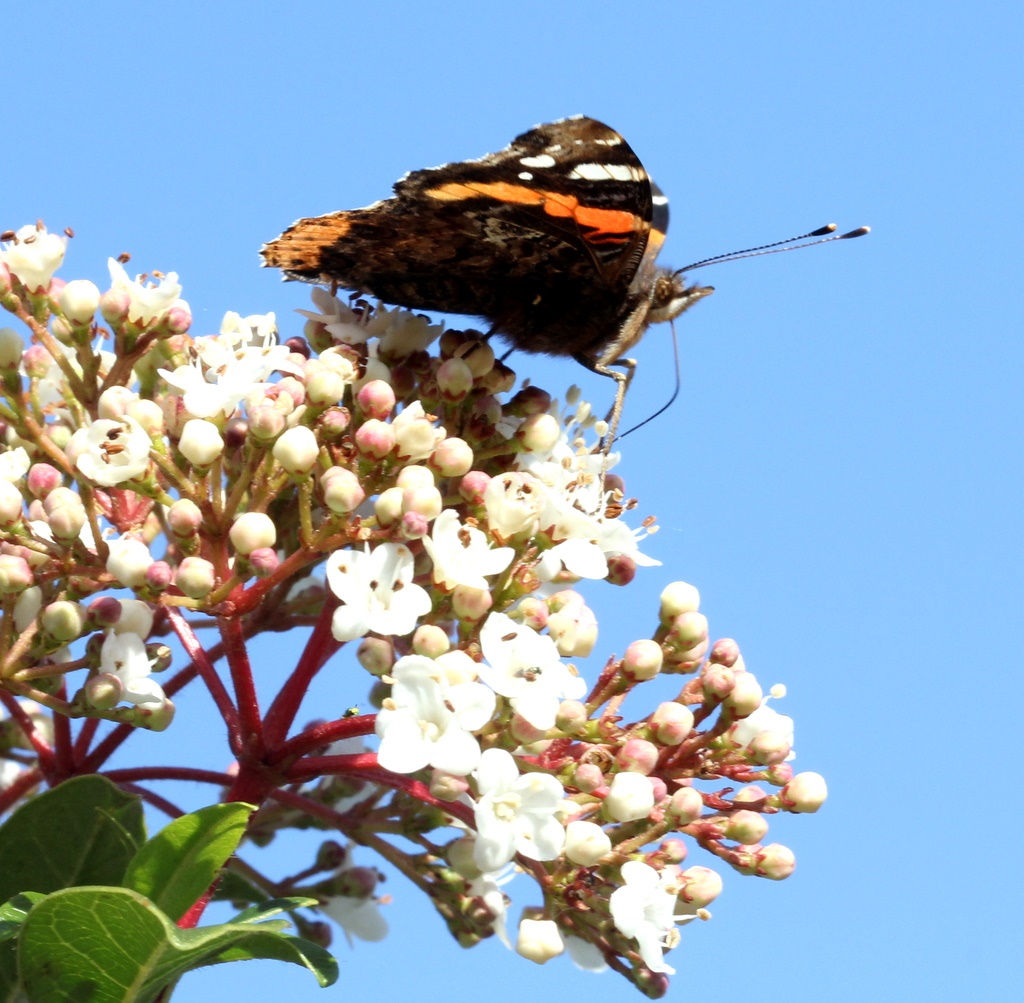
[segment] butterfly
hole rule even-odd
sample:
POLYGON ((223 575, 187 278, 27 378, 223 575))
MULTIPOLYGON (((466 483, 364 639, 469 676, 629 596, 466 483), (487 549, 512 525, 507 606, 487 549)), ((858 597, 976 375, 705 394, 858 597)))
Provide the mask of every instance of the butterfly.
POLYGON ((616 380, 619 387, 609 421, 612 439, 634 364, 623 357, 640 339, 650 324, 673 320, 714 288, 685 283, 680 275, 654 263, 668 230, 668 201, 620 133, 592 118, 577 116, 538 126, 520 135, 504 150, 475 159, 411 172, 395 183, 393 196, 366 207, 299 220, 260 250, 266 266, 280 268, 288 279, 328 283, 402 307, 485 318, 490 330, 521 351, 572 357, 592 371, 616 380))

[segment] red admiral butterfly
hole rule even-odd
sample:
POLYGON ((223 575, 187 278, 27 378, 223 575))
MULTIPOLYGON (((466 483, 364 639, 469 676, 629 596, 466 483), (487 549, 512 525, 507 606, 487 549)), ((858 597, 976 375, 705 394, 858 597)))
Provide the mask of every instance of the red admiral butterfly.
POLYGON ((649 324, 673 319, 714 289, 684 283, 679 273, 655 267, 655 258, 664 240, 668 221, 668 202, 620 133, 595 120, 579 116, 538 126, 517 137, 506 149, 482 158, 409 173, 394 185, 394 196, 363 208, 300 220, 260 250, 266 265, 282 269, 288 279, 330 283, 407 308, 485 317, 495 332, 523 351, 573 357, 589 369, 617 380, 619 389, 611 418, 615 424, 634 363, 620 357, 638 342, 649 324), (608 369, 617 362, 626 372, 608 369))

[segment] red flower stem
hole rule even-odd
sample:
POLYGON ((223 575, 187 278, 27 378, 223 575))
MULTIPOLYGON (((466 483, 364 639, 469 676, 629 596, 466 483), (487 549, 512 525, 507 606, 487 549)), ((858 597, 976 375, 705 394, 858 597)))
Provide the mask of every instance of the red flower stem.
POLYGON ((240 730, 241 745, 236 754, 240 760, 261 760, 264 752, 263 724, 246 644, 241 617, 219 617, 218 625, 224 645, 227 663, 231 674, 238 710, 237 726, 240 730))
POLYGON ((235 779, 231 774, 188 767, 161 766, 157 767, 135 767, 104 771, 102 774, 115 783, 133 783, 146 780, 173 780, 209 783, 225 787, 231 786, 235 779))
POLYGON ((88 752, 91 743, 98 729, 100 719, 94 718, 87 718, 82 722, 74 744, 73 755, 76 766, 82 762, 88 752))
POLYGON ((228 693, 201 643, 193 631, 191 626, 178 609, 173 607, 166 607, 168 620, 207 687, 227 728, 230 747, 236 756, 240 754, 242 746, 242 735, 238 712, 232 702, 228 693))
POLYGON ((318 619, 294 670, 275 698, 266 715, 264 723, 266 748, 274 750, 283 742, 307 692, 311 681, 330 657, 340 649, 341 643, 334 640, 331 631, 332 615, 338 604, 332 596, 325 600, 318 619))
POLYGON ((2 814, 18 803, 27 792, 44 780, 44 773, 38 766, 23 771, 10 785, 0 792, 0 814, 2 814))
MULTIPOLYGON (((56 755, 56 768, 58 775, 61 779, 72 776, 74 768, 74 758, 70 719, 63 714, 55 713, 52 717, 54 736, 54 747, 56 755)), ((66 687, 64 681, 62 680, 57 696, 62 700, 66 700, 66 687)))
MULTIPOLYGON (((290 782, 302 782, 326 775, 348 776, 404 792, 426 804, 437 808, 472 826, 474 817, 472 809, 463 803, 443 801, 432 794, 428 786, 407 776, 393 773, 379 766, 374 752, 355 755, 308 757, 294 764, 284 775, 290 782)), ((276 797, 279 792, 275 792, 272 796, 276 797)))
POLYGON ((268 756, 268 763, 276 765, 291 759, 293 760, 319 749, 335 741, 372 734, 375 728, 376 714, 343 718, 314 726, 287 741, 275 752, 268 756))
POLYGON ((155 808, 163 812, 172 819, 179 818, 185 814, 184 810, 149 789, 133 783, 124 782, 120 784, 121 789, 128 793, 134 794, 155 808))
POLYGON ((0 700, 21 731, 31 744, 38 759, 38 770, 49 779, 54 774, 56 766, 54 751, 49 743, 36 727, 32 718, 24 709, 14 695, 4 688, 0 688, 0 700))

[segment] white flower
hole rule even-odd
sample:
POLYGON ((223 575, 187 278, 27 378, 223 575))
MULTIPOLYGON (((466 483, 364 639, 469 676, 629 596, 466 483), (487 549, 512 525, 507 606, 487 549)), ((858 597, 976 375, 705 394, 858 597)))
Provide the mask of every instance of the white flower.
POLYGON ((404 358, 418 351, 424 350, 442 334, 444 328, 443 324, 432 325, 427 317, 416 314, 404 308, 397 308, 390 310, 378 304, 367 324, 368 333, 379 338, 379 352, 393 358, 404 358))
MULTIPOLYGON (((761 705, 752 713, 731 726, 727 736, 739 747, 746 748, 762 735, 767 734, 771 735, 779 745, 784 744, 792 748, 794 737, 794 718, 780 714, 770 707, 767 702, 769 698, 765 698, 761 705)), ((790 752, 786 760, 795 758, 795 754, 790 752)))
POLYGON ((320 312, 299 310, 298 313, 324 326, 335 343, 354 345, 365 343, 370 334, 367 325, 366 313, 358 313, 326 290, 320 287, 312 289, 311 298, 320 312))
POLYGON ((563 953, 565 947, 556 923, 552 920, 523 918, 520 922, 516 950, 521 956, 539 965, 563 953))
POLYGON ((53 275, 63 262, 68 238, 47 232, 44 228, 27 224, 16 231, 14 240, 0 245, 0 261, 6 264, 11 273, 17 277, 29 292, 35 293, 48 288, 53 275))
POLYGON ((331 896, 319 909, 341 926, 350 945, 353 937, 370 942, 382 941, 388 933, 388 925, 381 913, 377 899, 346 896, 331 896))
POLYGON ((492 924, 494 931, 506 948, 512 948, 507 929, 508 900, 501 887, 512 879, 516 872, 511 865, 499 871, 482 873, 470 883, 467 893, 468 897, 479 897, 494 918, 492 924))
POLYGON ((407 546, 387 542, 378 544, 371 552, 367 544, 364 551, 350 550, 334 551, 327 560, 326 577, 331 590, 345 604, 335 611, 331 629, 336 640, 346 641, 363 636, 370 631, 384 635, 404 636, 415 630, 419 618, 431 610, 431 599, 425 589, 412 583, 415 559, 407 546))
POLYGON ((108 258, 108 264, 112 289, 126 293, 130 301, 127 319, 135 324, 145 325, 159 317, 172 307, 180 303, 181 286, 176 272, 171 272, 160 277, 155 285, 151 282, 143 283, 143 276, 137 276, 135 280, 130 279, 122 264, 113 258, 108 258))
POLYGON ((160 685, 150 678, 151 666, 143 638, 136 634, 128 632, 117 634, 109 630, 100 649, 101 671, 117 676, 124 688, 123 699, 136 705, 163 704, 166 698, 160 685))
POLYGON ((574 965, 579 969, 597 974, 607 970, 608 966, 603 954, 597 946, 590 942, 574 936, 566 935, 564 941, 566 951, 574 965))
POLYGON ((608 564, 603 550, 592 541, 577 538, 566 540, 543 552, 533 570, 542 582, 550 582, 564 569, 576 578, 599 580, 604 579, 608 573, 608 564))
POLYGON ((514 710, 537 729, 546 730, 553 726, 561 699, 579 699, 586 691, 586 682, 561 661, 555 642, 551 637, 539 634, 530 627, 517 623, 504 613, 491 613, 480 632, 480 642, 485 661, 478 666, 480 678, 498 693, 508 698, 514 710))
POLYGON ((13 449, 6 449, 0 453, 0 480, 5 480, 14 483, 26 475, 31 465, 31 460, 26 450, 20 446, 13 449))
POLYGON ((663 961, 663 950, 676 946, 680 937, 674 923, 692 920, 694 916, 674 916, 678 891, 676 875, 668 869, 659 872, 647 864, 635 859, 622 864, 621 875, 625 884, 613 892, 609 901, 611 915, 617 929, 625 936, 637 940, 641 957, 647 968, 656 973, 675 974, 675 969, 663 961))
POLYGON ((604 807, 612 819, 622 822, 647 818, 654 806, 654 790, 650 779, 645 775, 635 772, 624 771, 615 774, 604 802, 604 807))
POLYGON ((534 860, 554 860, 562 851, 565 840, 565 830, 555 815, 564 796, 564 790, 556 778, 547 774, 533 772, 521 775, 513 757, 504 750, 492 748, 483 752, 475 776, 479 793, 478 800, 473 804, 477 834, 473 857, 482 871, 494 871, 510 861, 517 853, 534 860))
POLYGON ((507 539, 515 534, 531 535, 536 529, 542 504, 544 500, 541 486, 531 474, 523 472, 509 471, 492 478, 485 489, 483 498, 489 529, 500 539, 507 539))
POLYGON ((72 436, 66 448, 67 455, 74 458, 75 466, 84 476, 97 485, 107 487, 142 477, 149 468, 151 441, 149 435, 139 422, 126 415, 119 419, 98 419, 87 427, 78 429, 72 436))
POLYGON ((455 510, 447 509, 435 519, 431 536, 422 540, 433 562, 433 578, 435 583, 450 591, 457 585, 484 590, 490 587, 485 577, 504 571, 512 561, 515 551, 510 547, 491 548, 486 535, 476 527, 463 526, 455 510))
POLYGON ((268 379, 273 372, 279 371, 298 376, 302 374, 302 369, 290 360, 291 350, 285 345, 277 345, 273 314, 241 318, 231 312, 225 316, 221 335, 198 338, 192 343, 193 361, 172 371, 163 369, 157 371, 171 387, 181 394, 184 408, 196 418, 209 418, 219 413, 229 417, 241 401, 251 393, 269 386, 268 379))
POLYGON ((394 681, 391 693, 376 716, 376 732, 380 740, 378 760, 381 766, 396 773, 413 773, 429 765, 453 775, 466 776, 481 761, 478 740, 470 733, 488 723, 494 711, 495 701, 493 692, 478 682, 462 682, 450 686, 440 666, 424 656, 410 655, 398 659, 390 674, 394 681))

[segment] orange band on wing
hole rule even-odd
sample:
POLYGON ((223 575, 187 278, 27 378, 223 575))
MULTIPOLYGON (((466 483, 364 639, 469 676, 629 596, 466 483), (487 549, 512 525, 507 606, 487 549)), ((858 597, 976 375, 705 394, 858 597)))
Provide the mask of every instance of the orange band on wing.
POLYGON ((598 234, 605 234, 607 240, 626 239, 634 233, 639 219, 628 211, 582 206, 575 196, 506 183, 453 183, 426 190, 425 195, 443 201, 461 201, 481 197, 491 198, 501 202, 525 205, 541 205, 546 213, 554 217, 574 219, 577 223, 595 232, 588 239, 598 234))

